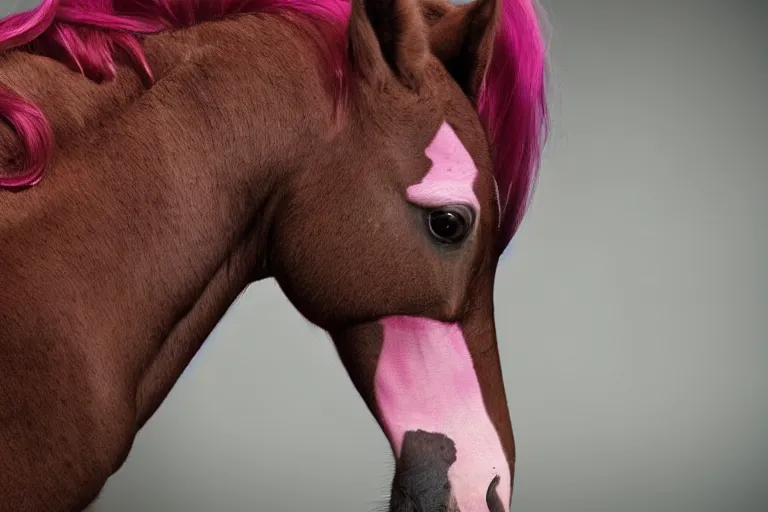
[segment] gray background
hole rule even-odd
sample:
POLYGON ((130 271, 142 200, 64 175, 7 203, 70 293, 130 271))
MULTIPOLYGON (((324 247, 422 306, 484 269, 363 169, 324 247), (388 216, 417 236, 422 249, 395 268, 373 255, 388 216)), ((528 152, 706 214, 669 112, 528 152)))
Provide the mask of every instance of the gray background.
MULTIPOLYGON (((498 275, 496 300, 502 357, 519 450, 514 512, 604 511, 619 512, 755 512, 768 510, 768 128, 768 1, 643 0, 639 1, 545 0, 551 26, 553 131, 543 162, 542 176, 532 209, 498 275)), ((299 317, 272 281, 255 284, 233 307, 161 409, 140 434, 126 465, 110 482, 93 509, 99 512, 146 511, 371 511, 384 505, 392 467, 386 441, 353 389, 325 335, 299 317)), ((33 3, 2 0, 5 11, 33 3)))

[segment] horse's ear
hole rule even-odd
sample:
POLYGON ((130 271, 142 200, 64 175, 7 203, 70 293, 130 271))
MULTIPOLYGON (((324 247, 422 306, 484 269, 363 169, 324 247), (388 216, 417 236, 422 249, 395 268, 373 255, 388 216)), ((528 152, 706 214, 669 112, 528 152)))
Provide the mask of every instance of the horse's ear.
POLYGON ((382 84, 393 76, 406 86, 417 91, 423 80, 424 70, 429 54, 429 43, 426 27, 416 0, 351 0, 351 10, 348 27, 349 55, 354 68, 365 79, 376 84, 382 84))
POLYGON ((431 24, 429 39, 432 51, 470 98, 476 99, 491 57, 499 18, 501 0, 475 0, 471 3, 459 5, 447 11, 431 24))

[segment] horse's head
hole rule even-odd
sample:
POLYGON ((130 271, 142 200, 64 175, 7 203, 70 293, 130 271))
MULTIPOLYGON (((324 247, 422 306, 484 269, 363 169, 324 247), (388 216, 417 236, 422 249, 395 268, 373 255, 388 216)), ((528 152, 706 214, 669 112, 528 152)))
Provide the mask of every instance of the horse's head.
MULTIPOLYGON (((515 453, 498 354, 493 311, 493 282, 508 214, 520 206, 501 204, 489 139, 478 115, 477 102, 492 55, 502 8, 499 0, 477 0, 474 4, 457 7, 435 1, 420 8, 411 0, 353 0, 347 35, 350 89, 340 130, 329 136, 333 146, 304 171, 296 174, 275 221, 271 269, 290 300, 308 319, 330 332, 352 380, 386 434, 397 461, 390 510, 409 511, 459 510, 465 512, 509 510, 515 453)), ((501 196, 508 197, 509 180, 501 196)))

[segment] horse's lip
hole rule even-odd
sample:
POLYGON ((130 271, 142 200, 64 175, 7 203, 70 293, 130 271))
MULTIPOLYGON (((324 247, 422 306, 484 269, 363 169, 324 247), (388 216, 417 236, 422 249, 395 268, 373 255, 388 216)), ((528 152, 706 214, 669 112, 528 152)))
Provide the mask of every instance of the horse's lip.
MULTIPOLYGON (((397 501, 393 500, 390 504, 389 512, 431 512, 433 507, 430 507, 429 498, 425 501, 423 495, 412 496, 402 483, 403 477, 407 479, 408 475, 402 473, 395 476, 395 481, 393 487, 393 496, 397 501)), ((486 503, 488 508, 488 512, 504 512, 504 506, 496 490, 500 482, 500 478, 497 474, 491 481, 486 492, 486 503)), ((448 493, 445 498, 449 501, 439 510, 447 510, 451 512, 460 512, 450 494, 449 487, 448 485, 443 489, 439 489, 444 493, 448 493)), ((421 493, 437 493, 438 489, 430 489, 426 490, 422 489, 421 493)), ((417 471, 421 468, 413 468, 417 471)))

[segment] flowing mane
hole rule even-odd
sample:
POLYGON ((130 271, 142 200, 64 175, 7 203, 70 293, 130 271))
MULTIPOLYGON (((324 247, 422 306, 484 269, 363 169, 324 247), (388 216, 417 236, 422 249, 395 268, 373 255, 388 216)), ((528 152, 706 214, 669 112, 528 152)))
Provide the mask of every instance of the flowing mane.
MULTIPOLYGON (((57 59, 95 82, 115 79, 115 58, 128 61, 150 87, 152 83, 152 72, 143 54, 140 36, 241 14, 258 13, 280 13, 288 19, 302 18, 317 27, 318 44, 326 60, 334 93, 342 98, 345 87, 345 29, 350 10, 349 0, 44 0, 36 8, 0 19, 0 51, 23 50, 57 59)), ((533 0, 505 0, 502 5, 501 18, 491 61, 478 98, 478 112, 493 146, 495 173, 499 188, 502 214, 502 226, 498 242, 499 253, 507 246, 524 216, 537 175, 540 155, 546 132, 547 117, 545 91, 545 49, 533 0)), ((54 151, 53 132, 43 113, 37 107, 11 91, 0 87, 0 117, 10 124, 19 136, 25 154, 20 174, 0 178, 0 188, 15 189, 34 185, 41 180, 54 151)))

